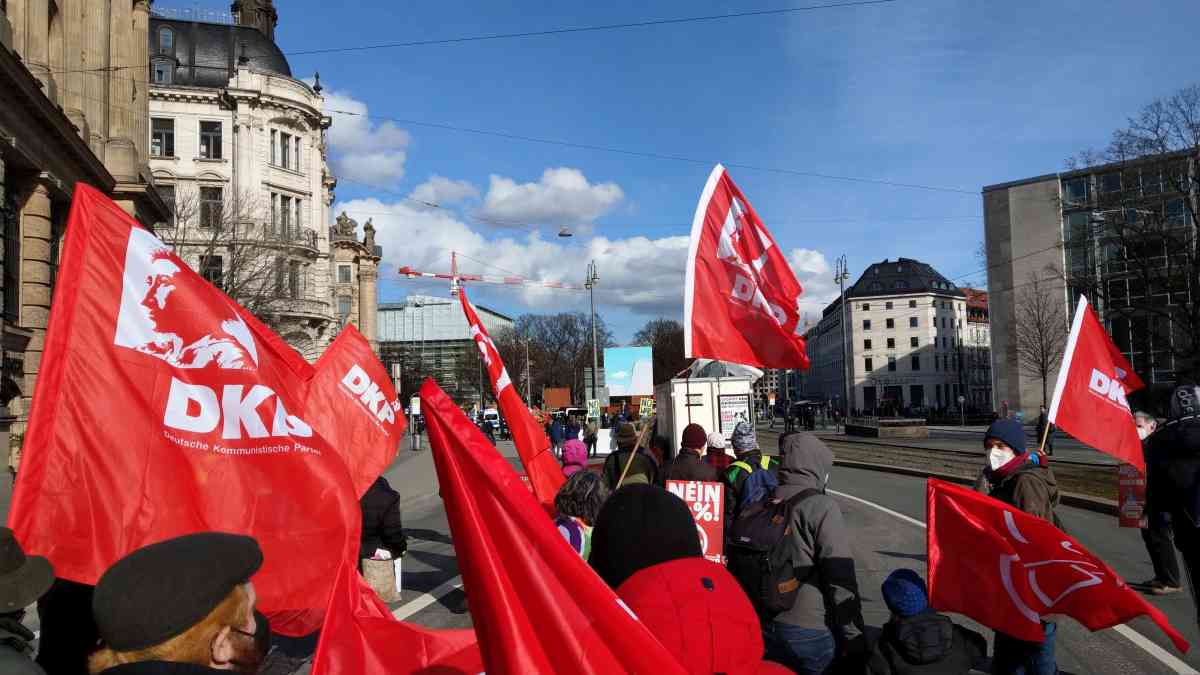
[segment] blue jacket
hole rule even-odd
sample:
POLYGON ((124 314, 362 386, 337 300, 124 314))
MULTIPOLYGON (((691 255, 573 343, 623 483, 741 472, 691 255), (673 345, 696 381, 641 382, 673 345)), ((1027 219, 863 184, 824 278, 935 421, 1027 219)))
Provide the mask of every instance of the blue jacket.
POLYGON ((549 434, 552 444, 559 445, 564 441, 565 437, 563 425, 557 420, 551 423, 549 434))

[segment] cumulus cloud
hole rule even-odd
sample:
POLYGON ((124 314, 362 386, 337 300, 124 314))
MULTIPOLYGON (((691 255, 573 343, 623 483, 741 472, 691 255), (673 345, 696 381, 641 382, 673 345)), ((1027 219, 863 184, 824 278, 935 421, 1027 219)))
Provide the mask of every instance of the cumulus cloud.
POLYGON ((821 252, 812 249, 796 248, 789 252, 787 259, 803 289, 799 304, 802 315, 802 321, 806 317, 813 325, 820 320, 822 311, 829 303, 838 297, 838 288, 833 279, 833 270, 829 262, 821 252))
POLYGON ((583 224, 589 223, 607 212, 624 198, 623 190, 615 183, 590 183, 581 171, 572 167, 547 168, 539 181, 519 184, 510 178, 496 175, 491 175, 489 188, 479 213, 485 219, 516 223, 536 223, 560 225, 583 224))
POLYGON ((435 174, 415 188, 410 195, 412 199, 444 206, 458 203, 473 198, 478 198, 480 194, 478 188, 466 180, 454 180, 435 174))
POLYGON ((408 132, 389 121, 375 123, 367 116, 368 108, 366 104, 343 92, 325 91, 324 111, 332 117, 332 124, 327 133, 330 150, 330 163, 336 177, 379 186, 389 186, 399 181, 404 175, 410 136, 408 132))

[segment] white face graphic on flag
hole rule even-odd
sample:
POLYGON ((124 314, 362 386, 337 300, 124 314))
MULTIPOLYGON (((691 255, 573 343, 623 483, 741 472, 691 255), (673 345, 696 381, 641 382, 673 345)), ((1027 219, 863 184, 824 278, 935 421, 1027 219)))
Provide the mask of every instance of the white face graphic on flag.
MULTIPOLYGON (((480 351, 491 376, 493 362, 499 363, 498 351, 490 337, 481 331, 477 325, 470 325, 470 333, 480 351)), ((495 389, 497 397, 512 384, 505 368, 501 365, 499 376, 494 376, 495 382, 495 389)))
MULTIPOLYGON (((1103 583, 1104 570, 1075 548, 1070 540, 1061 540, 1060 545, 1064 552, 1064 558, 1023 562, 1019 554, 1002 555, 999 561, 999 568, 1003 587, 1020 613, 1032 622, 1040 622, 1042 615, 1052 613, 1059 602, 1074 592, 1103 583), (1030 607, 1016 590, 1014 579, 1021 574, 1026 574, 1030 589, 1040 604, 1039 608, 1030 607), (1039 571, 1044 581, 1039 584, 1039 571), (1067 557, 1070 553, 1077 557, 1067 557)), ((1013 545, 1030 543, 1018 529, 1011 512, 1005 511, 1003 516, 1013 545)))
POLYGON ((734 300, 762 308, 780 325, 784 325, 788 319, 783 309, 769 302, 761 290, 761 271, 768 262, 768 251, 773 245, 769 236, 749 221, 745 206, 734 196, 718 239, 717 258, 739 270, 731 293, 734 300))

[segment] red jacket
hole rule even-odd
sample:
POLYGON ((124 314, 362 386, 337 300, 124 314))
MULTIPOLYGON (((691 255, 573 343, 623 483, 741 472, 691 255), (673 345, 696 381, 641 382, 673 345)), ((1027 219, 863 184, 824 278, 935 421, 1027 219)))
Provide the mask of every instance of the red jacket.
POLYGON ((759 620, 750 602, 736 581, 723 566, 698 557, 675 560, 641 569, 617 588, 617 594, 690 673, 700 674, 725 673, 732 675, 773 675, 792 672, 778 664, 762 661, 764 647, 759 620))

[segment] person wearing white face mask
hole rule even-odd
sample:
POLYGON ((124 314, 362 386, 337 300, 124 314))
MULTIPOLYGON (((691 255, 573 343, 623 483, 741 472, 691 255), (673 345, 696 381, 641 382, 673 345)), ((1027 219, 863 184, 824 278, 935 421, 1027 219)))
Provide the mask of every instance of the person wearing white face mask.
MULTIPOLYGON (((1013 419, 1001 419, 993 423, 986 432, 983 444, 987 455, 984 473, 991 485, 990 496, 1037 517, 1043 518, 1061 528, 1054 510, 1060 500, 1054 474, 1036 453, 1028 452, 1025 433, 1020 423, 1013 419)), ((1025 642, 998 632, 995 636, 992 673, 999 674, 1052 675, 1057 672, 1055 653, 1056 625, 1052 622, 1043 622, 1045 640, 1040 643, 1025 642)))
MULTIPOLYGON (((1147 592, 1154 595, 1168 595, 1181 592, 1180 569, 1174 547, 1170 515, 1152 500, 1148 484, 1146 498, 1146 504, 1140 532, 1149 555, 1155 576, 1139 585, 1147 592)), ((1143 441, 1143 450, 1147 438, 1156 430, 1157 420, 1150 414, 1140 411, 1133 414, 1139 436, 1143 441)))

